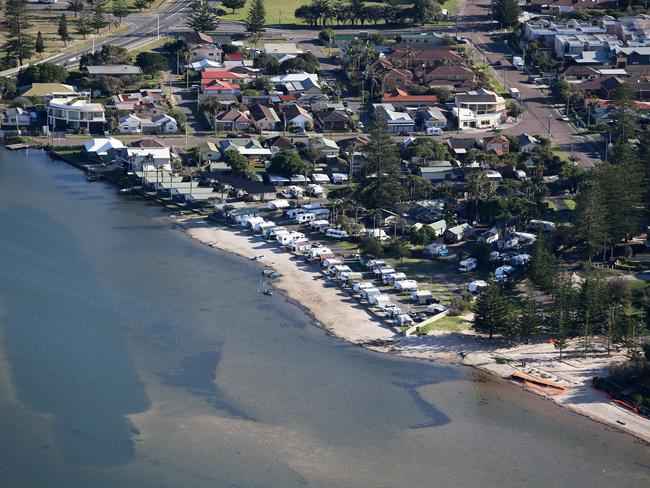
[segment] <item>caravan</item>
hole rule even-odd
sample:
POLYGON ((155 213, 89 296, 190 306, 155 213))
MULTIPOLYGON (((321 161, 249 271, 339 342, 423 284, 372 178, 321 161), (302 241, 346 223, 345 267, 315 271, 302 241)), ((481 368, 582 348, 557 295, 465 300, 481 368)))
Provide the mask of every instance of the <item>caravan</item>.
POLYGON ((417 281, 406 279, 408 280, 395 281, 394 287, 397 291, 402 292, 410 292, 418 289, 418 285, 417 281))
POLYGON ((407 279, 407 277, 405 273, 401 272, 396 272, 398 273, 391 274, 386 276, 384 282, 386 284, 390 285, 394 285, 395 281, 401 281, 407 279))
POLYGON ((346 231, 340 229, 330 228, 326 230, 326 237, 334 238, 335 239, 344 239, 350 236, 348 234, 346 231))
POLYGON ((301 213, 296 216, 295 221, 299 224, 301 224, 313 221, 317 220, 316 219, 316 215, 310 212, 303 212, 305 213, 301 213))
POLYGON ((476 268, 478 263, 476 258, 470 258, 460 261, 459 266, 459 271, 462 272, 467 272, 472 271, 476 268))

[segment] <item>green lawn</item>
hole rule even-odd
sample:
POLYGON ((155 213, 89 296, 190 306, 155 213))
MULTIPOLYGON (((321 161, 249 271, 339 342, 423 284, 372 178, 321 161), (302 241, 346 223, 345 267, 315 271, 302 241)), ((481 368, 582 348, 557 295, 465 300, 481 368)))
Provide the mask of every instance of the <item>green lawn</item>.
POLYGON ((572 199, 564 199, 564 204, 566 205, 567 209, 572 210, 572 211, 576 209, 576 202, 572 199))
POLYGON ((454 332, 459 332, 467 330, 471 327, 471 322, 468 321, 460 317, 454 316, 446 316, 439 320, 429 324, 423 327, 423 331, 427 332, 430 330, 436 330, 454 332))

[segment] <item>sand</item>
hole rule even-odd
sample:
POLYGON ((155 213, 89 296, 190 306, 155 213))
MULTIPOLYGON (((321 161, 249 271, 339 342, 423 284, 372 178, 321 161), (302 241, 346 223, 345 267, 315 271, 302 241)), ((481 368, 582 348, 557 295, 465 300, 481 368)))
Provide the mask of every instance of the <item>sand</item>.
POLYGON ((256 262, 273 268, 281 273, 281 277, 273 281, 273 286, 309 313, 329 333, 341 339, 379 352, 390 353, 412 358, 450 362, 467 365, 506 378, 518 371, 549 379, 569 387, 569 392, 561 395, 549 396, 537 390, 529 390, 575 412, 628 433, 646 442, 650 442, 650 421, 612 403, 605 394, 591 387, 591 378, 602 374, 611 363, 624 361, 625 357, 620 353, 595 357, 558 360, 558 352, 549 344, 524 345, 513 347, 469 333, 440 332, 424 337, 403 337, 372 314, 337 286, 328 284, 314 265, 306 263, 277 245, 236 227, 220 226, 196 216, 177 216, 172 219, 175 225, 189 236, 211 247, 249 258, 257 258, 256 262), (498 364, 495 359, 498 355, 512 360, 507 364, 498 364))

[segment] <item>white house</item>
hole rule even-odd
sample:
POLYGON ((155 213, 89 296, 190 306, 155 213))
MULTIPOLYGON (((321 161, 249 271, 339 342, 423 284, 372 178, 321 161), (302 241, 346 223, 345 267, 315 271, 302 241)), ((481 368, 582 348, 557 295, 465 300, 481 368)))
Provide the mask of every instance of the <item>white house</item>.
POLYGON ((51 99, 48 104, 48 124, 53 127, 60 127, 83 128, 90 132, 103 130, 104 125, 106 121, 104 106, 100 103, 92 103, 82 97, 65 97, 51 99))
POLYGON ((388 103, 379 103, 377 104, 373 104, 373 108, 378 115, 383 118, 387 125, 390 133, 396 133, 413 132, 415 128, 415 122, 409 114, 405 112, 397 112, 392 104, 388 103))
POLYGON ((118 126, 119 132, 128 134, 157 133, 169 134, 178 132, 178 124, 174 118, 166 114, 161 114, 151 118, 142 118, 132 113, 119 119, 118 126))
POLYGON ((128 170, 133 172, 154 171, 158 170, 171 171, 171 163, 172 159, 170 147, 161 148, 159 147, 153 148, 127 147, 126 149, 128 170))
POLYGON ((89 157, 105 161, 111 160, 119 153, 127 147, 119 140, 112 137, 107 138, 95 138, 88 141, 84 144, 84 151, 89 157))
POLYGON ((455 95, 455 105, 451 112, 458 121, 458 126, 460 130, 473 128, 484 129, 498 128, 506 119, 506 104, 504 98, 491 91, 482 88, 464 93, 455 95))

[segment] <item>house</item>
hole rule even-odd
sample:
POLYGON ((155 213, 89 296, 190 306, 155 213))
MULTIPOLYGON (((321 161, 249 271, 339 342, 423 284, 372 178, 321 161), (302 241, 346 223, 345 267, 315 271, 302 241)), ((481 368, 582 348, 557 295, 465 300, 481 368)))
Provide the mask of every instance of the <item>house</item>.
POLYGON ((432 161, 425 166, 420 168, 421 176, 432 182, 451 181, 454 177, 453 166, 451 162, 447 161, 432 161))
POLYGON ((104 106, 100 103, 92 103, 83 97, 64 97, 51 99, 47 105, 48 117, 48 124, 52 127, 60 127, 84 129, 91 132, 103 131, 106 120, 104 106))
POLYGON ((591 80, 599 76, 599 71, 591 67, 587 66, 572 65, 566 68, 562 74, 566 80, 571 81, 578 81, 591 80))
POLYGON ((233 95, 237 96, 241 94, 241 89, 239 85, 228 82, 207 77, 203 78, 203 71, 201 82, 201 93, 207 96, 228 94, 226 95, 233 95))
POLYGON ((431 87, 448 87, 455 91, 464 91, 471 90, 476 85, 476 77, 474 71, 470 68, 466 66, 458 64, 446 65, 438 65, 428 72, 424 77, 424 82, 431 87))
POLYGON ((344 110, 321 110, 315 114, 317 122, 323 131, 347 131, 350 121, 350 115, 344 110))
POLYGON ((403 89, 416 86, 413 82, 413 73, 405 69, 391 68, 381 75, 381 90, 384 92, 390 92, 396 89, 403 89))
POLYGON ((260 181, 246 178, 228 173, 220 173, 216 176, 219 183, 220 189, 234 191, 238 197, 243 198, 248 201, 266 201, 275 199, 278 191, 274 185, 264 183, 260 181))
POLYGON ((28 127, 35 123, 38 117, 35 110, 26 110, 20 107, 6 108, 2 115, 2 128, 6 130, 10 130, 22 127, 28 127))
POLYGON ((95 138, 84 143, 83 151, 86 156, 93 161, 110 162, 115 161, 117 157, 123 153, 126 147, 120 140, 110 137, 106 138, 95 138))
POLYGON ((286 127, 299 127, 306 130, 313 128, 313 119, 309 112, 300 106, 295 104, 288 105, 284 105, 282 108, 285 126, 286 127))
POLYGON ((415 122, 407 112, 397 112, 392 104, 386 104, 382 103, 380 104, 373 104, 374 109, 378 116, 383 118, 387 125, 389 132, 398 134, 408 132, 413 132, 415 129, 415 122))
POLYGON ((144 118, 134 114, 129 114, 118 119, 118 129, 120 133, 131 134, 169 134, 178 132, 178 125, 176 120, 172 117, 166 114, 162 114, 151 118, 144 118))
POLYGON ((352 137, 339 140, 337 143, 341 151, 348 156, 346 159, 351 162, 352 166, 351 171, 353 176, 359 174, 365 162, 365 149, 371 139, 364 135, 358 135, 352 137))
POLYGON ((249 106, 257 104, 269 106, 275 105, 281 103, 281 97, 280 99, 281 92, 274 91, 267 94, 252 94, 242 93, 241 99, 241 103, 244 105, 249 106))
POLYGON ((263 53, 277 58, 280 63, 286 60, 294 58, 303 53, 302 49, 299 49, 296 43, 286 42, 273 42, 264 44, 262 50, 263 53))
POLYGON ((310 147, 322 153, 327 157, 335 157, 339 155, 340 149, 336 142, 334 140, 326 138, 323 136, 318 136, 310 139, 310 147))
POLYGON ((509 153, 509 147, 510 141, 506 136, 502 135, 495 135, 497 136, 487 137, 483 139, 483 150, 488 153, 492 153, 501 156, 509 153))
POLYGON ((318 80, 318 75, 309 73, 302 72, 300 73, 293 73, 271 77, 269 81, 287 94, 321 94, 321 87, 318 80))
POLYGON ((465 240, 470 237, 474 234, 474 230, 469 224, 465 223, 447 229, 444 234, 444 239, 448 242, 456 243, 465 240))
POLYGON ((274 109, 260 104, 254 104, 249 109, 249 116, 253 123, 257 128, 259 130, 272 131, 277 129, 280 119, 274 109))
POLYGON ((54 94, 58 97, 77 96, 78 94, 75 88, 70 85, 58 83, 32 83, 28 89, 21 94, 21 96, 28 97, 37 97, 42 98, 54 94))
POLYGON ((170 148, 149 148, 127 147, 125 164, 128 171, 133 172, 148 172, 162 170, 167 171, 171 171, 171 166, 172 156, 170 148))
POLYGON ((247 112, 243 112, 235 108, 231 108, 217 113, 211 122, 213 126, 218 130, 248 130, 251 128, 252 122, 247 112))
POLYGON ((435 128, 444 129, 447 125, 447 119, 442 110, 438 107, 427 107, 416 112, 416 119, 419 123, 424 131, 429 128, 435 128))
POLYGON ((439 220, 434 222, 426 224, 418 223, 414 224, 411 228, 411 230, 418 231, 423 227, 427 227, 432 230, 436 238, 441 237, 445 232, 447 228, 447 224, 445 220, 439 220))
POLYGON ((386 56, 396 66, 432 66, 440 64, 463 64, 463 58, 457 53, 446 47, 440 46, 412 46, 412 49, 408 50, 400 47, 395 49, 386 56))
MULTIPOLYGON (((131 145, 132 147, 149 148, 161 148, 170 147, 170 145, 162 139, 153 137, 155 138, 145 138, 134 141, 131 145)), ((172 151, 173 153, 173 148, 172 151)))
POLYGON ((397 40, 399 45, 414 46, 428 45, 437 46, 442 46, 446 44, 446 40, 442 34, 434 32, 419 32, 421 33, 407 34, 400 34, 397 40))
POLYGON ((575 35, 598 34, 605 34, 606 30, 604 27, 592 24, 587 21, 580 21, 576 19, 572 19, 564 23, 555 22, 543 19, 536 19, 524 22, 524 39, 529 42, 535 41, 544 46, 553 48, 555 43, 555 37, 558 35, 575 35))
POLYGON ((519 152, 524 153, 530 153, 539 144, 539 140, 532 136, 524 133, 523 133, 518 136, 517 137, 519 145, 519 152))
POLYGON ((228 139, 219 141, 219 146, 222 156, 225 156, 227 150, 234 150, 247 157, 253 160, 261 160, 269 158, 272 155, 271 150, 262 146, 258 139, 244 138, 242 139, 228 139))
POLYGON ((554 39, 554 47, 555 57, 559 59, 572 60, 579 63, 583 60, 591 58, 601 60, 604 64, 609 59, 611 51, 623 44, 617 37, 609 34, 571 34, 569 35, 556 35, 554 39))
POLYGON ((132 93, 126 93, 115 95, 112 98, 113 105, 117 110, 132 111, 144 106, 154 106, 162 108, 164 97, 162 90, 142 89, 140 91, 132 93))
POLYGON ((497 128, 506 118, 506 106, 505 99, 493 92, 482 88, 462 94, 455 95, 455 106, 452 111, 458 121, 458 126, 460 130, 471 128, 478 128, 482 129, 497 128))
POLYGON ((472 138, 461 138, 451 137, 445 140, 445 142, 452 154, 457 157, 464 157, 470 150, 475 148, 476 144, 476 139, 472 138))
POLYGON ((126 76, 134 76, 141 75, 142 71, 139 66, 133 65, 120 64, 118 65, 109 65, 87 66, 86 65, 85 70, 91 78, 99 78, 105 76, 119 77, 126 76))
POLYGON ((200 44, 191 45, 190 49, 191 55, 191 60, 194 62, 204 60, 215 61, 213 62, 221 63, 223 59, 223 50, 217 45, 213 43, 204 43, 200 44))
POLYGON ((276 136, 269 139, 265 142, 273 154, 283 151, 292 151, 296 149, 296 147, 293 143, 291 139, 283 136, 276 136))
POLYGON ((493 226, 493 228, 480 234, 476 241, 481 242, 488 244, 492 244, 498 241, 499 237, 499 232, 497 228, 493 226))
POLYGON ((415 108, 432 106, 438 104, 438 97, 434 95, 410 95, 405 91, 396 87, 391 93, 386 93, 382 98, 382 103, 392 104, 395 107, 415 107, 415 108))
POLYGON ((612 0, 555 0, 548 4, 548 10, 552 15, 557 16, 583 10, 615 8, 617 5, 616 1, 612 0))
POLYGON ((196 149, 195 153, 197 158, 201 162, 212 162, 217 161, 221 159, 221 152, 218 145, 216 143, 209 141, 205 141, 199 145, 196 149))

